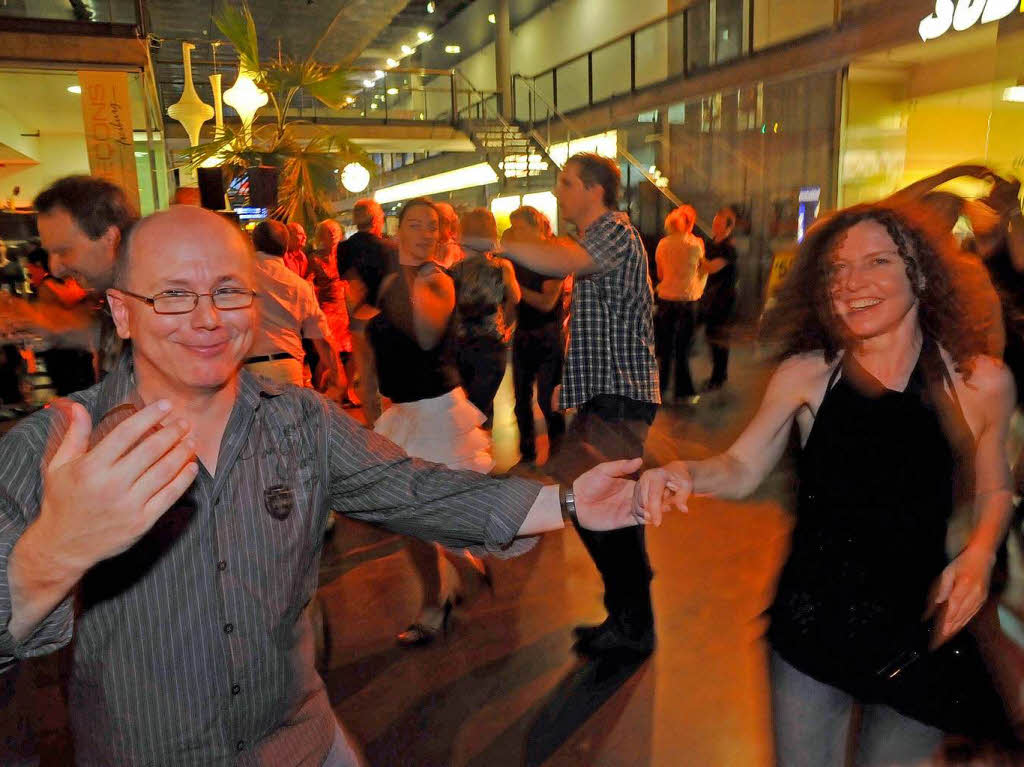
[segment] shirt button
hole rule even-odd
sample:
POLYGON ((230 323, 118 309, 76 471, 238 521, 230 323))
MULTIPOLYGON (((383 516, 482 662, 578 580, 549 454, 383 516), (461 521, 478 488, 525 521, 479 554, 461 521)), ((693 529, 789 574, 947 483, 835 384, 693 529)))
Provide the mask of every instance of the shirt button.
POLYGON ((245 741, 243 740, 239 740, 236 745, 236 750, 240 752, 244 750, 245 748, 245 741))
POLYGON ((224 626, 224 631, 227 635, 228 634, 232 633, 234 628, 232 623, 226 623, 224 626))
POLYGON ((227 565, 226 561, 222 560, 217 563, 217 570, 222 571, 226 570, 227 566, 227 565))
POLYGON ((240 689, 241 689, 239 684, 233 684, 231 688, 232 695, 236 695, 240 693, 240 689))

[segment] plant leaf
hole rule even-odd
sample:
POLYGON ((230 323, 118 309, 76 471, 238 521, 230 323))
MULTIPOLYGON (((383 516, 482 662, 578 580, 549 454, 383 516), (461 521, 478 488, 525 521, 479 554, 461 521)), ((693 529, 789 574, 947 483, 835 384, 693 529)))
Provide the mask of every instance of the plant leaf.
POLYGON ((255 72, 259 71, 259 59, 258 38, 256 32, 254 20, 246 2, 239 7, 232 6, 225 0, 214 14, 212 20, 219 30, 232 44, 238 51, 241 63, 251 71, 255 72))

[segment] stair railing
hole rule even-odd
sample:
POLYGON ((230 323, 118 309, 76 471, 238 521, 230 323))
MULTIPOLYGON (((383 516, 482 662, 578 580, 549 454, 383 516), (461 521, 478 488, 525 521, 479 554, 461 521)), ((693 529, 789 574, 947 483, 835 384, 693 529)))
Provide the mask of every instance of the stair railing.
MULTIPOLYGON (((585 136, 547 97, 540 93, 532 82, 521 74, 513 75, 515 87, 522 83, 529 95, 529 109, 528 130, 530 134, 550 157, 552 119, 556 120, 565 136, 565 140, 570 148, 573 139, 580 140, 585 136), (537 129, 537 121, 534 114, 534 101, 540 102, 546 110, 544 122, 544 136, 537 129)), ((659 184, 659 179, 649 172, 632 153, 618 145, 617 150, 618 155, 635 169, 663 195, 677 207, 685 203, 663 182, 659 184)), ((566 156, 571 156, 571 150, 566 156)))

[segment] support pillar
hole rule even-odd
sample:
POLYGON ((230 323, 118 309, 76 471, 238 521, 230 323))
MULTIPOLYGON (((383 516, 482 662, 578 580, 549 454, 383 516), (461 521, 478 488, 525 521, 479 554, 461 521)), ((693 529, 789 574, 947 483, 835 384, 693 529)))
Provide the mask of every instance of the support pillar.
POLYGON ((495 16, 496 20, 495 59, 496 90, 499 96, 499 107, 501 115, 506 119, 511 119, 512 113, 510 50, 510 21, 509 0, 498 0, 495 16))

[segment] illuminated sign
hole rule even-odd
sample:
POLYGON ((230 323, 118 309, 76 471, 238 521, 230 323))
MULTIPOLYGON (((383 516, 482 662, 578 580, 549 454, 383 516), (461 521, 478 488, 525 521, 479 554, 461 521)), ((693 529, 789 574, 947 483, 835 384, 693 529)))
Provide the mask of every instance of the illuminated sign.
POLYGON ((980 23, 985 24, 1005 18, 1018 8, 1020 0, 955 0, 936 0, 934 13, 921 21, 919 25, 919 33, 923 41, 939 38, 951 29, 958 31, 964 31, 980 23))

